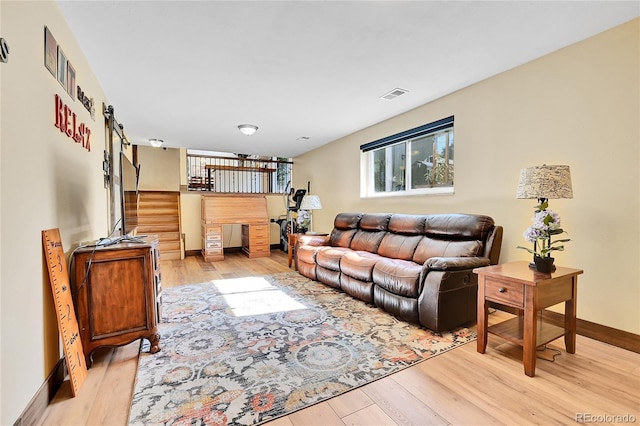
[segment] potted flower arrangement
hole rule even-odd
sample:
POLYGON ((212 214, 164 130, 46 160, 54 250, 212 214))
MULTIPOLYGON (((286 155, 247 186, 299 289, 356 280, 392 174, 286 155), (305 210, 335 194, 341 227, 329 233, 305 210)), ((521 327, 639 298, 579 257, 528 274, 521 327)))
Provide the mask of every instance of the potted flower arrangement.
POLYGON ((561 227, 560 215, 548 209, 548 204, 543 202, 538 208, 532 219, 533 224, 526 229, 523 235, 526 240, 534 244, 533 249, 519 245, 517 248, 523 249, 534 255, 534 261, 536 268, 539 272, 551 272, 556 268, 553 266, 554 258, 550 256, 552 251, 563 251, 564 247, 563 243, 570 241, 570 239, 559 239, 552 242, 552 236, 566 232, 561 227))
POLYGON ((310 215, 309 211, 305 210, 299 210, 297 215, 297 219, 298 229, 300 233, 306 233, 309 228, 310 224, 310 215))

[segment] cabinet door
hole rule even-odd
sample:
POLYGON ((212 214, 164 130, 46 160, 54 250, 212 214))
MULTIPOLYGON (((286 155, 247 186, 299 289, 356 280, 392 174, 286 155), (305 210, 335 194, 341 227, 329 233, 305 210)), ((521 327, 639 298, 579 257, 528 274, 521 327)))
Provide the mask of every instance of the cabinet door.
POLYGON ((96 259, 92 262, 87 281, 87 301, 89 317, 90 339, 95 340, 152 328, 151 320, 148 313, 156 310, 148 305, 148 300, 154 300, 147 292, 153 291, 149 274, 151 267, 148 256, 141 254, 123 259, 96 259))

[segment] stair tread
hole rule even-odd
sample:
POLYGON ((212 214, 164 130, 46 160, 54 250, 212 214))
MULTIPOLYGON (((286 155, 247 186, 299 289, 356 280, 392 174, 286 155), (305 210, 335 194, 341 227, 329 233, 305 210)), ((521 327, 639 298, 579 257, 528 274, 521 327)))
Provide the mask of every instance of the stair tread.
POLYGON ((161 259, 182 259, 182 245, 180 225, 180 193, 171 191, 140 191, 138 199, 138 233, 156 235, 159 241, 161 259))

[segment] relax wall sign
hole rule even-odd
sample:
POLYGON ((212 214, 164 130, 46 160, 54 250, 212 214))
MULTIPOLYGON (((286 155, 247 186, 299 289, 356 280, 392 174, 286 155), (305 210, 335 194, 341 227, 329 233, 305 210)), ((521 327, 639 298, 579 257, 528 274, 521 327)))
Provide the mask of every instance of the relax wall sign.
POLYGON ((84 123, 78 123, 76 113, 72 111, 70 107, 63 102, 59 95, 55 94, 55 127, 79 144, 89 152, 91 150, 90 143, 91 129, 84 123))

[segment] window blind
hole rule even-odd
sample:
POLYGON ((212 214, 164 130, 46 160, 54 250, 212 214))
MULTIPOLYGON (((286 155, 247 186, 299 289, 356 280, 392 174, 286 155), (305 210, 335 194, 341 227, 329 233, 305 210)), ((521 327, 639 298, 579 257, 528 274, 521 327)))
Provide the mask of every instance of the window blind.
POLYGON ((427 134, 446 129, 453 126, 454 120, 454 115, 446 118, 427 124, 408 130, 380 139, 361 145, 359 150, 365 152, 384 147, 400 142, 427 134))

